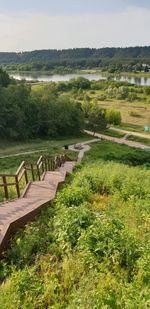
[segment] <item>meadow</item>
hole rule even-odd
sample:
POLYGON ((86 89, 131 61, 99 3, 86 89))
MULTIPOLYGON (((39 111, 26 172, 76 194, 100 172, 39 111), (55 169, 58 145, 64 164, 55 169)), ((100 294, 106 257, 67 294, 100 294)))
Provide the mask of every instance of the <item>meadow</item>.
POLYGON ((25 228, 20 230, 12 236, 9 246, 0 262, 0 275, 1 279, 0 294, 0 309, 23 308, 50 308, 89 309, 93 308, 132 309, 144 309, 150 307, 149 288, 150 277, 149 266, 150 260, 149 243, 150 221, 149 202, 150 190, 149 186, 150 180, 150 173, 147 153, 140 151, 137 158, 133 148, 103 141, 93 145, 91 149, 85 156, 82 164, 78 165, 73 175, 68 178, 67 184, 62 186, 55 201, 39 214, 35 221, 27 224, 25 228))

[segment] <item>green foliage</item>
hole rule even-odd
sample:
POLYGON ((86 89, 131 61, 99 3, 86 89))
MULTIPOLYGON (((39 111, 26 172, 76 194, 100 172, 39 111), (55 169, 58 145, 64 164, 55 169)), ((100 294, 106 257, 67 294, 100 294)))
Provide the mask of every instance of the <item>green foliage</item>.
POLYGON ((150 191, 149 187, 150 171, 142 168, 130 168, 122 164, 98 162, 94 164, 87 165, 77 172, 71 183, 59 193, 54 207, 50 206, 42 212, 35 222, 27 225, 24 231, 18 232, 11 242, 11 247, 6 253, 0 264, 1 268, 1 278, 6 280, 0 285, 0 308, 40 308, 78 308, 83 309, 98 308, 137 308, 149 308, 149 282, 150 278, 149 265, 149 220, 150 216, 148 204, 150 191), (73 200, 71 191, 77 196, 73 200), (89 194, 82 193, 87 189, 89 194), (82 199, 79 191, 80 187, 82 194, 82 199))
POLYGON ((107 123, 105 115, 105 110, 100 107, 97 103, 97 102, 94 101, 91 105, 90 109, 88 113, 88 124, 89 128, 91 128, 95 133, 97 129, 99 130, 103 130, 106 129, 107 123))
POLYGON ((94 162, 98 160, 109 161, 121 162, 127 164, 131 166, 141 165, 150 166, 150 156, 148 151, 143 150, 134 148, 126 146, 127 145, 122 145, 112 142, 104 141, 102 141, 98 143, 95 143, 90 151, 86 153, 84 160, 85 163, 89 162, 94 162))
MULTIPOLYGON (((87 229, 93 224, 96 219, 95 215, 83 205, 79 208, 78 209, 75 205, 69 208, 64 207, 64 208, 61 207, 63 210, 60 215, 55 224, 56 234, 57 241, 64 251, 67 245, 72 248, 76 246, 78 240, 83 231, 87 229)), ((80 197, 79 196, 78 206, 80 202, 80 206, 81 205, 80 201, 80 197)), ((84 196, 84 200, 88 199, 87 198, 85 194, 84 196)), ((68 192, 64 192, 67 194, 68 196, 68 192)), ((64 202, 66 206, 67 204, 65 203, 65 199, 64 202)), ((64 195, 64 193, 62 197, 61 195, 61 199, 64 195)), ((74 190, 75 192, 75 187, 74 190)))
POLYGON ((150 180, 150 170, 138 167, 134 168, 123 164, 101 161, 95 151, 95 164, 89 164, 88 153, 86 156, 87 164, 77 171, 71 182, 59 192, 55 204, 43 210, 34 223, 29 223, 24 230, 18 232, 12 238, 10 247, 5 253, 0 263, 1 275, 3 282, 0 287, 0 308, 39 308, 78 308, 82 309, 101 308, 134 308, 144 309, 149 307, 149 282, 150 278, 149 265, 150 261, 149 242, 150 214, 148 205, 150 194, 149 184, 150 180))
POLYGON ((62 96, 58 97, 58 91, 52 83, 49 87, 45 87, 43 90, 32 92, 30 87, 22 82, 15 85, 10 85, 6 88, 0 88, 0 124, 1 128, 0 133, 0 139, 17 140, 31 138, 58 136, 66 135, 70 134, 70 135, 79 133, 83 129, 84 123, 83 114, 79 104, 71 99, 67 96, 62 96))
POLYGON ((7 87, 10 83, 10 78, 8 74, 0 68, 0 87, 7 87))
POLYGON ((0 53, 0 63, 5 65, 8 70, 33 71, 52 71, 56 73, 67 72, 72 72, 72 69, 91 68, 99 67, 112 73, 119 73, 123 71, 128 72, 132 71, 135 72, 140 72, 143 70, 148 73, 149 69, 148 65, 150 62, 150 47, 148 46, 142 47, 116 48, 102 48, 98 49, 92 48, 78 48, 62 50, 43 50, 27 52, 17 53, 12 52, 4 53, 0 53), (143 63, 147 63, 147 65, 143 67, 143 63))
POLYGON ((150 86, 144 86, 144 92, 146 95, 150 95, 150 86))
POLYGON ((121 115, 120 111, 115 110, 111 109, 106 109, 106 117, 105 115, 107 123, 117 125, 121 124, 121 115))

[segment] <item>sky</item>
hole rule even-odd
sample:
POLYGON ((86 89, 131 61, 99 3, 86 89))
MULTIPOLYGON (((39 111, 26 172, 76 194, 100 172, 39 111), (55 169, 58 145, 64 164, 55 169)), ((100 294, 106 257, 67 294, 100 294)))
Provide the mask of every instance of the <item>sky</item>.
POLYGON ((116 47, 137 46, 150 45, 150 0, 0 0, 0 51, 16 51, 18 52, 39 49, 61 49, 83 47, 92 47, 96 48, 107 47, 116 47))

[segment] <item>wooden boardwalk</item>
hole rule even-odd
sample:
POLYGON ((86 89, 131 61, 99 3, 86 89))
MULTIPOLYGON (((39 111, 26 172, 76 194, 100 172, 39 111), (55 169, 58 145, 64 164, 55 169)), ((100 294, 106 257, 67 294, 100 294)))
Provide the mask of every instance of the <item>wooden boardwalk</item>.
POLYGON ((67 161, 59 167, 56 171, 46 171, 43 177, 43 180, 39 181, 35 181, 28 184, 24 193, 23 196, 13 201, 6 202, 0 205, 0 254, 4 250, 11 233, 19 227, 23 225, 34 218, 41 208, 45 206, 48 202, 52 201, 55 197, 57 190, 59 184, 65 181, 66 174, 72 172, 76 162, 71 161, 67 161))

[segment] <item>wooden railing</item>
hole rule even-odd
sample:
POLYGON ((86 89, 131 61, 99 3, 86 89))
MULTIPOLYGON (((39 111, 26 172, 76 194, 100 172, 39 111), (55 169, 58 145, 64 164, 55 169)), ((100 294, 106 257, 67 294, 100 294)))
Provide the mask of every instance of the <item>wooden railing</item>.
POLYGON ((26 186, 30 181, 34 181, 38 179, 39 181, 43 179, 43 176, 46 171, 53 171, 61 166, 66 161, 66 157, 65 155, 61 155, 59 156, 58 156, 53 159, 43 156, 41 156, 35 164, 23 161, 15 174, 0 174, 0 188, 3 188, 4 192, 4 196, 6 200, 9 199, 9 188, 13 186, 15 186, 17 197, 21 197, 21 192, 20 183, 24 176, 25 184, 26 186))

